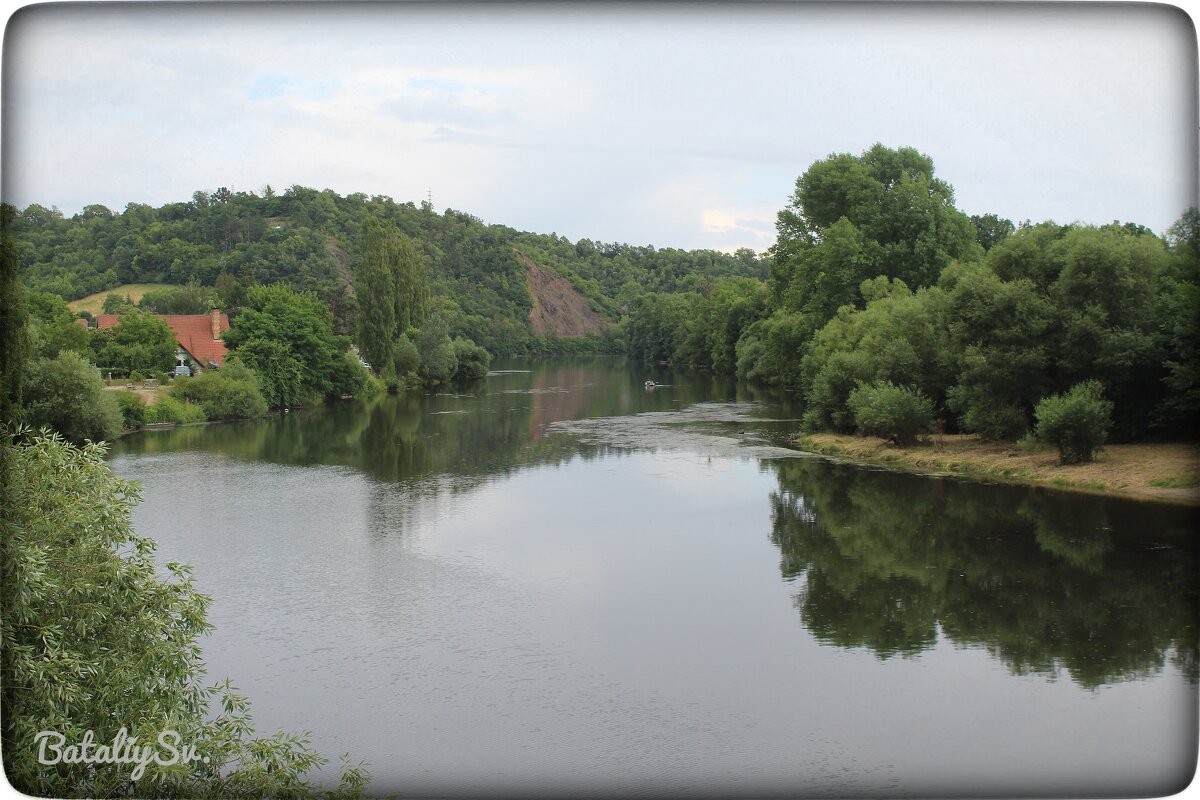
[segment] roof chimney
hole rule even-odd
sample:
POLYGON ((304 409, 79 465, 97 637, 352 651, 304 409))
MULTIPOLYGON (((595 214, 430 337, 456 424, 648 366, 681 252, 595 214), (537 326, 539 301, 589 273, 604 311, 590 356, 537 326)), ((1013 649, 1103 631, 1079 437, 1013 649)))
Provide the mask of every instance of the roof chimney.
POLYGON ((211 326, 213 339, 216 340, 221 338, 221 313, 219 309, 213 308, 211 311, 211 326))

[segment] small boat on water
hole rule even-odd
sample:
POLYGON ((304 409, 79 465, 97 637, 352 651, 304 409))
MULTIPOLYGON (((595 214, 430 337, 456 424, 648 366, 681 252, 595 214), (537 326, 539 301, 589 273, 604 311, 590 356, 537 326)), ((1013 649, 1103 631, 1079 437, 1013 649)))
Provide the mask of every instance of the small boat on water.
POLYGON ((654 389, 656 385, 652 379, 649 379, 644 382, 645 389, 654 389))

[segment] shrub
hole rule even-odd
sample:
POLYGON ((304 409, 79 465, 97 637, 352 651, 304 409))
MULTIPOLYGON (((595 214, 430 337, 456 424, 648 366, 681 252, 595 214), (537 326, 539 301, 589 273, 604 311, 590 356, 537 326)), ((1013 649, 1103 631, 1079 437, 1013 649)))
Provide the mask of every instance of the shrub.
POLYGON ((75 352, 63 351, 53 359, 38 359, 31 361, 25 381, 25 422, 33 428, 46 426, 60 432, 68 441, 81 444, 84 440, 101 441, 115 437, 122 431, 123 415, 113 392, 106 391, 97 369, 75 352))
POLYGON ((130 430, 140 428, 145 422, 146 405, 144 399, 139 395, 133 392, 121 390, 110 392, 115 397, 123 418, 123 427, 130 430))
POLYGON ((145 424, 153 424, 173 422, 179 424, 202 422, 206 419, 204 411, 200 406, 180 400, 169 395, 160 398, 155 404, 146 406, 145 415, 145 424))
POLYGON ((360 393, 361 397, 368 397, 383 393, 388 391, 388 385, 381 379, 373 375, 369 375, 360 393))
POLYGON ((898 386, 888 381, 878 381, 868 384, 861 384, 850 393, 848 406, 860 431, 886 437, 901 446, 911 444, 919 433, 927 432, 932 424, 933 402, 916 390, 905 386, 898 386))
POLYGON ((1037 438, 1057 446, 1061 462, 1065 464, 1091 461, 1095 450, 1103 445, 1110 427, 1113 404, 1103 397, 1103 388, 1099 381, 1089 380, 1076 385, 1063 394, 1048 396, 1039 401, 1035 409, 1037 438))
POLYGON ((460 381, 467 381, 476 380, 486 377, 492 356, 486 350, 469 339, 458 337, 452 341, 453 352, 456 360, 456 365, 451 380, 460 381))
POLYGON ((240 346, 225 362, 225 370, 235 363, 243 365, 252 370, 257 378, 258 386, 270 408, 284 408, 297 403, 305 390, 304 379, 304 366, 291 353, 287 345, 273 339, 251 339, 240 346))
POLYGON ((986 386, 964 386, 960 384, 949 389, 947 393, 948 406, 953 409, 961 412, 960 423, 965 430, 976 432, 985 439, 1015 441, 1024 435, 1029 428, 1026 411, 1016 404, 993 396, 986 386))
POLYGON ((456 359, 453 345, 447 333, 448 328, 444 320, 436 316, 428 320, 417 336, 415 344, 420 355, 421 363, 419 372, 426 385, 435 385, 448 382, 454 374, 456 366, 456 359))
POLYGON ((370 370, 362 365, 358 357, 348 350, 343 353, 341 357, 333 361, 330 382, 331 389, 330 393, 336 395, 358 395, 363 392, 371 375, 370 370))
POLYGON ((420 366, 421 358, 416 346, 406 334, 401 334, 395 344, 393 352, 395 371, 397 375, 415 374, 420 366))
POLYGON ((220 371, 207 371, 188 380, 176 382, 171 388, 170 396, 186 403, 192 403, 202 408, 205 418, 211 420, 245 418, 261 416, 267 412, 266 403, 260 392, 253 372, 245 366, 235 363, 220 371))

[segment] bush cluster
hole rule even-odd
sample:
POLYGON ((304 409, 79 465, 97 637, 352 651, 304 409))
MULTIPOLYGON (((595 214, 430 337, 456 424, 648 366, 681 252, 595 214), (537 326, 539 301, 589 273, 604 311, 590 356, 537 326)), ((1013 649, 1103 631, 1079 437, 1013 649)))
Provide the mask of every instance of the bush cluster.
POLYGON ((115 398, 122 414, 123 426, 126 430, 134 430, 145 424, 146 403, 141 396, 133 392, 122 390, 110 392, 115 398))
POLYGON ((195 377, 177 379, 170 391, 170 396, 181 401, 199 406, 208 420, 247 418, 261 416, 267 412, 267 405, 260 391, 254 372, 244 365, 235 362, 227 365, 220 371, 207 371, 195 377))
POLYGON ((1113 404, 1104 398, 1102 385, 1097 380, 1088 380, 1074 386, 1067 392, 1046 397, 1039 401, 1035 409, 1037 438, 1057 446, 1061 462, 1065 464, 1091 461, 1095 452, 1106 440, 1111 421, 1113 404))
POLYGON ((145 406, 144 420, 145 424, 173 423, 182 424, 204 422, 206 417, 203 409, 198 405, 182 401, 174 397, 168 395, 158 399, 157 403, 145 406))
POLYGON ((123 416, 113 392, 106 391, 97 369, 74 351, 64 350, 53 359, 36 359, 29 364, 25 385, 25 422, 34 428, 48 427, 60 432, 67 440, 79 444, 86 440, 99 441, 111 439, 121 433, 123 416))
POLYGON ((868 384, 861 384, 850 393, 848 403, 858 428, 864 432, 885 437, 902 446, 913 444, 918 434, 929 431, 932 422, 933 406, 932 401, 916 390, 906 386, 899 386, 887 381, 878 381, 868 384))

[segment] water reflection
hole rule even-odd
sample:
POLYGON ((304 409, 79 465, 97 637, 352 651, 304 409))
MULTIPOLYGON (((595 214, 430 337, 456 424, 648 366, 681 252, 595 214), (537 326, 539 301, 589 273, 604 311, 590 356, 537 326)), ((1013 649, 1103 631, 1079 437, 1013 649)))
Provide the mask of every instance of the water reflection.
MULTIPOLYGON (((141 432, 117 441, 113 454, 147 455, 182 451, 202 451, 240 459, 291 465, 338 465, 351 467, 385 483, 411 482, 443 475, 472 479, 454 484, 461 487, 506 475, 523 465, 560 464, 575 457, 590 459, 614 450, 605 444, 584 444, 570 437, 550 435, 555 422, 587 418, 676 410, 714 399, 745 402, 762 398, 760 391, 718 376, 628 366, 622 359, 579 357, 539 362, 533 371, 525 361, 504 361, 485 379, 457 389, 340 401, 262 420, 141 432), (642 388, 643 372, 665 385, 652 392, 642 388)), ((770 406, 771 413, 782 413, 777 406, 770 406)))
POLYGON ((782 576, 801 583, 795 600, 803 623, 820 641, 841 647, 869 649, 881 659, 914 655, 933 647, 941 634, 960 646, 984 647, 1015 674, 1057 675, 1062 669, 1081 686, 1090 687, 1154 675, 1169 658, 1195 685, 1197 681, 1198 575, 1195 510, 1034 489, 915 477, 808 459, 773 462, 780 489, 770 497, 773 521, 771 541, 780 548, 782 576))
POLYGON ((351 752, 373 764, 372 794, 408 796, 712 796, 965 795, 986 787, 994 794, 1163 795, 1194 753, 1181 731, 1194 731, 1197 675, 1195 511, 868 471, 800 455, 774 459, 800 413, 768 395, 709 376, 630 368, 615 360, 564 359, 517 365, 467 389, 339 403, 257 422, 149 432, 116 443, 113 467, 147 489, 134 524, 160 541, 161 558, 189 563, 212 602, 215 633, 203 646, 212 676, 233 676, 252 699, 261 730, 311 730, 322 753, 351 752))
MULTIPOLYGON (((795 600, 804 627, 826 646, 867 649, 882 660, 925 653, 943 637, 958 645, 985 648, 1017 675, 1057 675, 1062 669, 1081 686, 1092 687, 1158 673, 1169 659, 1195 684, 1198 676, 1197 635, 1197 510, 1066 493, 909 476, 804 458, 764 460, 779 482, 770 499, 773 522, 769 538, 780 549, 782 577, 799 585, 795 600)), ((677 449, 714 457, 773 458, 800 411, 744 385, 701 374, 631 367, 615 360, 581 358, 501 366, 485 380, 463 389, 340 402, 262 421, 148 432, 120 440, 113 453, 141 456, 184 451, 211 454, 212 471, 199 483, 218 486, 224 460, 343 468, 370 478, 365 488, 366 526, 373 539, 400 537, 424 520, 439 498, 460 496, 530 467, 626 458, 634 450, 677 449), (647 376, 661 385, 652 392, 642 387, 647 376)), ((648 511, 670 525, 682 512, 658 507, 651 491, 648 511)))

